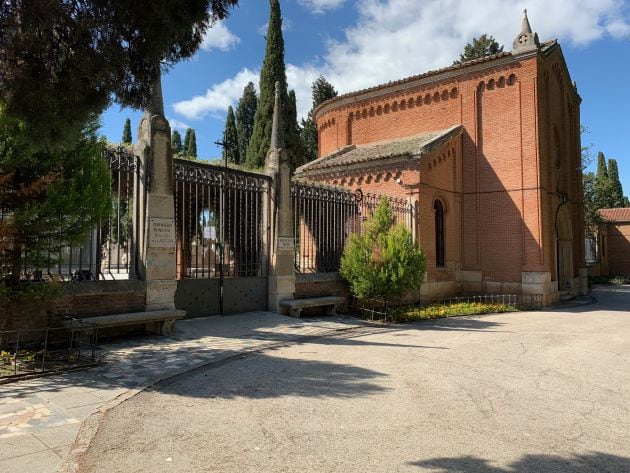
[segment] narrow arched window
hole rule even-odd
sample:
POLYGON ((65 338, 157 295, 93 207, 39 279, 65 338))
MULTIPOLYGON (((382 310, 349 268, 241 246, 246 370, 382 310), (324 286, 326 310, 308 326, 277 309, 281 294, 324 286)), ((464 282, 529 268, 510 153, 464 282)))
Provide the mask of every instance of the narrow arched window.
POLYGON ((435 226, 436 261, 436 266, 441 267, 445 266, 445 246, 444 223, 444 209, 440 200, 436 200, 434 204, 435 226))

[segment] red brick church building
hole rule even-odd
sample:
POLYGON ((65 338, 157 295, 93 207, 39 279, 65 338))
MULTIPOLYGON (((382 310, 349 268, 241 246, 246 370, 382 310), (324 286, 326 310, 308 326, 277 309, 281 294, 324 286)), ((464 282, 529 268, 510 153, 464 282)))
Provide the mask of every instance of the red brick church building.
POLYGON ((586 290, 580 151, 580 98, 572 81, 560 46, 555 40, 542 43, 532 31, 525 12, 520 31, 513 43, 513 50, 336 97, 322 104, 315 113, 319 136, 319 158, 297 169, 297 177, 409 199, 417 207, 414 230, 427 257, 427 279, 420 290, 424 300, 466 293, 519 293, 525 303, 550 304, 566 293, 577 295, 586 290))

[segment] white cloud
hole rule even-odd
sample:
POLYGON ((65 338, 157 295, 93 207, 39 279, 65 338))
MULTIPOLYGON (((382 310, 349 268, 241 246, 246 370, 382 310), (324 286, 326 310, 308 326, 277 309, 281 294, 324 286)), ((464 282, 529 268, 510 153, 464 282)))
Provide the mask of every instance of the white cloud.
POLYGON ((192 127, 187 124, 181 121, 171 117, 166 117, 169 124, 172 129, 185 130, 192 127))
MULTIPOLYGON (((304 117, 311 107, 311 83, 322 73, 341 94, 451 65, 459 56, 465 44, 484 33, 492 35, 509 51, 520 28, 523 7, 527 6, 530 23, 542 41, 557 37, 562 44, 583 46, 606 36, 620 38, 630 34, 630 13, 622 0, 528 0, 526 5, 507 0, 485 0, 483 8, 468 0, 355 0, 358 17, 355 23, 346 29, 342 40, 329 39, 321 62, 315 65, 309 62, 299 65, 287 64, 287 84, 296 91, 299 118, 304 117)), ((258 83, 258 76, 248 70, 243 70, 236 76, 212 87, 206 95, 175 105, 177 111, 186 117, 197 118, 211 110, 224 110, 238 99, 248 79, 258 83), (237 92, 218 96, 223 89, 233 89, 237 92), (251 74, 246 81, 243 74, 251 74)))
POLYGON ((243 93, 243 90, 249 81, 258 84, 259 72, 243 68, 235 77, 227 79, 221 83, 213 85, 204 95, 196 96, 190 99, 173 104, 174 110, 179 114, 189 119, 194 120, 203 118, 209 113, 221 113, 227 111, 228 107, 236 103, 243 93))
MULTIPOLYGON (((286 17, 282 17, 282 25, 281 29, 283 33, 291 30, 293 26, 293 22, 290 18, 286 17)), ((268 28, 268 22, 258 27, 257 31, 259 35, 266 36, 268 28)))
POLYGON ((201 48, 206 51, 210 51, 213 49, 218 49, 222 51, 227 51, 233 48, 240 42, 240 38, 234 34, 222 22, 218 22, 208 29, 202 43, 201 48))
POLYGON ((312 13, 321 14, 328 10, 333 10, 340 7, 347 0, 298 0, 298 3, 304 7, 312 10, 312 13))

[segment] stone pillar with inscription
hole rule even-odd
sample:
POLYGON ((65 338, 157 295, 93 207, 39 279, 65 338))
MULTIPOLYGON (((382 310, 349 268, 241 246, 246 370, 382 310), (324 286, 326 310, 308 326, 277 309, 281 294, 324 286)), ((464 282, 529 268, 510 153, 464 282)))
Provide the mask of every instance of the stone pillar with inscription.
POLYGON ((285 312, 280 305, 281 300, 293 300, 295 291, 294 248, 294 241, 292 223, 293 219, 291 193, 290 187, 291 177, 290 156, 285 148, 281 113, 280 86, 277 81, 276 85, 271 143, 265 162, 265 173, 272 178, 270 185, 270 203, 269 222, 270 232, 268 246, 269 255, 268 300, 269 310, 278 313, 285 312))
POLYGON ((139 221, 144 225, 139 225, 138 239, 140 243, 139 260, 139 276, 146 281, 145 311, 175 309, 174 299, 177 286, 176 269, 176 237, 174 215, 174 201, 173 170, 170 127, 164 115, 160 76, 153 86, 151 101, 141 120, 138 132, 138 140, 135 153, 141 157, 142 165, 142 187, 140 193, 139 221))

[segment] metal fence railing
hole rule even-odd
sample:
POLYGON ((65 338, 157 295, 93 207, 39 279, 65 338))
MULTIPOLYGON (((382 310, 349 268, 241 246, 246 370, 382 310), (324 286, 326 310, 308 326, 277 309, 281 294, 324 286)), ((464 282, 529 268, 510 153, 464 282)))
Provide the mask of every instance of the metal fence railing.
MULTIPOLYGON (((354 191, 317 184, 298 181, 293 183, 291 188, 293 201, 295 253, 295 269, 301 273, 332 272, 338 271, 342 254, 347 240, 351 234, 363 231, 365 222, 373 216, 382 196, 375 194, 363 194, 360 190, 354 191)), ((407 199, 388 197, 395 222, 405 224, 409 229, 413 229, 413 206, 407 199)))
POLYGON ((263 256, 263 236, 265 231, 264 200, 268 198, 269 176, 183 160, 175 160, 174 166, 175 186, 175 213, 177 240, 177 265, 179 278, 200 278, 262 276, 266 274, 266 262, 263 256))
POLYGON ((87 321, 67 317, 68 327, 50 327, 35 329, 0 331, 0 383, 5 380, 32 374, 59 371, 94 365, 97 361, 96 354, 96 345, 98 337, 98 326, 87 321))
MULTIPOLYGON (((133 228, 134 214, 137 210, 134 204, 138 199, 140 172, 139 158, 126 148, 122 147, 114 148, 108 147, 103 150, 103 157, 108 163, 112 188, 111 212, 108 220, 92 230, 88 238, 80 244, 68 245, 62 228, 52 236, 37 240, 29 240, 31 251, 23 250, 21 257, 20 279, 35 282, 58 281, 90 281, 102 279, 127 279, 135 277, 136 261, 136 245, 133 228)), ((8 273, 12 267, 11 258, 8 251, 0 252, 0 265, 5 266, 3 273, 8 273)), ((0 222, 10 224, 13 217, 11 209, 0 210, 0 222)))

